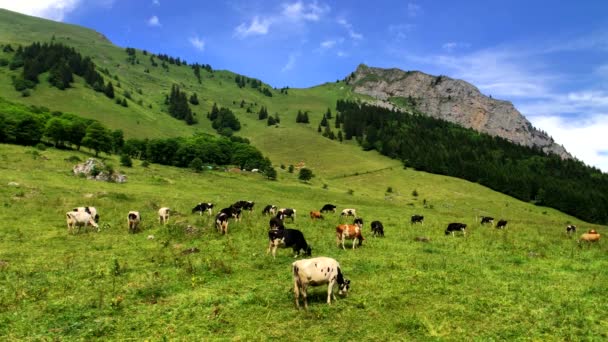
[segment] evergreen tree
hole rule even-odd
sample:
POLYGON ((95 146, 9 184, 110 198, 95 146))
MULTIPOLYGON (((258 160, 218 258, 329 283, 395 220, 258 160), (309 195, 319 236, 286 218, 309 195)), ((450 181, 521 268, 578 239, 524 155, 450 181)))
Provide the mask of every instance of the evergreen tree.
POLYGON ((259 111, 258 114, 258 118, 259 120, 263 120, 268 118, 268 114, 267 110, 265 106, 262 106, 259 111))
POLYGON ((274 117, 272 116, 268 116, 267 121, 267 126, 275 125, 277 123, 274 117))
POLYGON ((190 96, 189 102, 194 105, 198 105, 199 103, 199 99, 198 101, 197 95, 198 94, 194 93, 190 96))
POLYGON ((111 99, 113 99, 115 95, 114 92, 114 88, 111 81, 109 81, 106 86, 104 92, 107 97, 111 99))
POLYGON ((330 109, 331 108, 327 108, 327 110, 325 114, 325 116, 328 120, 332 118, 332 113, 330 109))
POLYGON ((327 117, 325 116, 323 116, 323 120, 322 118, 320 125, 324 127, 328 127, 327 117))

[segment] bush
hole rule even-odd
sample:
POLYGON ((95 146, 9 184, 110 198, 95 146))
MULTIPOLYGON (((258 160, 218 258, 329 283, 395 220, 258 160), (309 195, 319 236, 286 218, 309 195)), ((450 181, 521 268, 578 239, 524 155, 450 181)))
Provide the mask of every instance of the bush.
POLYGON ((39 143, 35 145, 35 147, 37 150, 44 151, 46 150, 46 145, 42 143, 39 143))
POLYGON ((141 164, 141 166, 145 168, 149 167, 150 163, 148 161, 144 160, 141 164))
POLYGON ((305 181, 306 182, 310 180, 314 177, 313 171, 307 168, 302 168, 301 170, 300 168, 299 177, 298 175, 299 180, 305 181))
POLYGON ((189 167, 195 171, 195 172, 199 172, 202 171, 203 167, 203 162, 200 157, 196 157, 190 162, 189 167))
POLYGON ((294 171, 294 167, 293 165, 289 165, 288 170, 289 173, 293 173, 294 171))
POLYGON ((126 167, 132 167, 132 159, 126 154, 122 154, 120 158, 120 165, 126 167))
POLYGON ((392 187, 389 186, 386 191, 388 193, 392 193, 393 191, 392 187))
POLYGON ((8 65, 9 63, 9 61, 5 58, 0 58, 0 67, 3 67, 8 65))
POLYGON ((26 89, 21 92, 22 97, 28 97, 32 94, 31 93, 29 89, 26 89))

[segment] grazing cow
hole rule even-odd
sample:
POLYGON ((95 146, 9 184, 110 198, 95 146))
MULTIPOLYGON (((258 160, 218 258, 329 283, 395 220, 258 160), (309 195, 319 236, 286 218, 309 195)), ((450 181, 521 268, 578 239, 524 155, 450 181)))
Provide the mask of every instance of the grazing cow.
POLYGON ((348 209, 343 209, 341 213, 341 217, 346 217, 351 216, 356 218, 357 216, 356 211, 355 209, 347 208, 348 209))
POLYGON ((567 225, 566 228, 566 233, 569 235, 575 233, 576 233, 576 226, 574 225, 567 225))
POLYGON ((283 228, 285 229, 272 229, 268 231, 269 243, 267 254, 272 250, 272 254, 273 258, 276 258, 276 251, 278 247, 287 248, 291 247, 296 257, 299 255, 300 251, 303 251, 305 256, 310 256, 312 249, 306 241, 302 232, 295 229, 283 228))
POLYGON ((159 219, 159 223, 162 224, 167 224, 169 220, 170 210, 171 209, 167 207, 163 207, 158 210, 159 219))
POLYGON ((343 249, 345 249, 344 243, 346 239, 352 239, 353 241, 352 248, 355 249, 357 245, 361 246, 364 239, 361 233, 363 222, 362 218, 357 218, 354 220, 354 224, 341 224, 336 227, 336 241, 338 248, 341 244, 343 249))
POLYGON ((322 213, 331 211, 331 212, 335 213, 336 211, 336 206, 331 204, 325 204, 320 211, 322 213))
POLYGON ((283 216, 283 220, 288 217, 291 219, 291 222, 295 222, 296 214, 296 209, 290 208, 282 208, 278 210, 278 214, 279 214, 283 216))
POLYGON ((326 257, 318 257, 316 258, 299 260, 292 263, 292 267, 294 284, 294 291, 296 307, 299 309, 299 296, 302 295, 305 309, 308 309, 307 296, 307 290, 308 286, 316 286, 328 284, 328 290, 327 303, 331 305, 331 298, 336 299, 333 289, 334 285, 338 284, 339 292, 340 295, 346 295, 350 285, 350 280, 346 280, 343 275, 339 264, 336 260, 326 257))
POLYGON ((130 233, 134 233, 138 231, 139 225, 141 221, 141 216, 139 212, 137 211, 129 211, 128 216, 128 232, 130 233))
POLYGON ((255 203, 252 201, 247 201, 242 200, 235 202, 232 206, 232 207, 243 210, 247 210, 251 212, 253 211, 253 208, 255 203))
POLYGON ((86 207, 78 207, 73 209, 72 211, 77 212, 85 212, 91 215, 94 219, 97 224, 99 221, 99 216, 97 212, 95 207, 92 207, 88 206, 86 207))
POLYGON ((222 233, 223 234, 227 234, 228 228, 228 220, 231 216, 223 212, 220 212, 217 216, 216 214, 215 223, 217 231, 222 233))
POLYGON ((78 227, 78 232, 80 232, 80 227, 85 226, 85 230, 88 225, 95 227, 99 232, 99 226, 95 221, 93 216, 89 213, 82 211, 68 211, 66 214, 66 219, 67 223, 68 233, 73 233, 75 227, 78 227))
POLYGON ((411 218, 411 224, 419 223, 423 224, 424 216, 420 215, 412 215, 411 218))
POLYGON ((213 214, 213 207, 214 207, 213 203, 201 203, 203 202, 199 203, 192 209, 192 212, 193 214, 197 212, 202 216, 203 212, 207 212, 209 217, 210 216, 213 214))
POLYGON ((455 234, 455 232, 460 232, 464 235, 466 235, 466 229, 467 225, 462 223, 450 223, 445 231, 445 235, 450 235, 451 233, 453 237, 455 234))
POLYGON ((373 221, 371 224, 371 229, 374 237, 376 237, 376 235, 384 237, 384 229, 382 223, 379 221, 373 221))
POLYGON ((595 231, 594 229, 590 230, 586 233, 582 234, 579 239, 578 242, 580 245, 582 242, 586 242, 589 246, 592 243, 599 242, 600 238, 600 234, 595 231))
POLYGON ((496 227, 498 229, 502 229, 506 228, 508 222, 506 220, 502 220, 502 219, 497 222, 496 227))
POLYGON ((311 211, 310 214, 311 219, 315 220, 316 219, 324 219, 324 218, 320 211, 311 211))
POLYGON ((284 216, 279 213, 280 214, 278 214, 270 219, 269 224, 270 229, 285 229, 283 222, 283 220, 284 216))
POLYGON ((232 206, 230 207, 221 209, 220 213, 223 213, 230 217, 234 218, 235 220, 240 222, 241 218, 242 211, 240 208, 236 208, 232 206))
POLYGON ((270 215, 275 216, 277 211, 277 206, 273 205, 267 205, 263 210, 262 214, 265 215, 270 215))
POLYGON ((492 224, 493 224, 494 220, 494 218, 492 217, 481 216, 481 223, 482 225, 487 223, 492 224))

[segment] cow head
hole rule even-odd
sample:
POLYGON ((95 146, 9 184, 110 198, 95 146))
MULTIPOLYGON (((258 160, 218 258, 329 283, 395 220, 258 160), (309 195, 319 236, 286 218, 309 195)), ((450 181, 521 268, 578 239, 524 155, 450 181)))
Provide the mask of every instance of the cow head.
POLYGON ((304 249, 304 255, 307 256, 311 256, 312 254, 312 249, 310 245, 308 246, 304 249))
POLYGON ((353 222, 354 224, 359 226, 361 228, 363 225, 363 219, 361 218, 355 218, 353 222))
POLYGON ((339 285, 339 295, 346 295, 350 287, 350 280, 344 279, 344 282, 340 284, 339 285))

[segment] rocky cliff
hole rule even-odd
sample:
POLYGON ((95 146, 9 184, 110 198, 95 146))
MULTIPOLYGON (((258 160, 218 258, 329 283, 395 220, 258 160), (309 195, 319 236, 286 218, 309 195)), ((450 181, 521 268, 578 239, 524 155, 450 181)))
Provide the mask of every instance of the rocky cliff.
POLYGON ((411 107, 424 114, 451 122, 495 136, 499 136, 521 145, 538 147, 547 153, 554 153, 563 158, 573 158, 561 145, 556 144, 547 134, 536 129, 531 124, 510 102, 494 99, 484 95, 474 86, 469 83, 444 76, 434 76, 416 71, 403 71, 399 69, 389 69, 375 68, 361 65, 347 79, 347 83, 353 86, 355 92, 373 97, 376 104, 393 108, 411 107))

